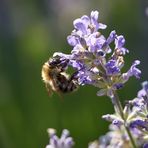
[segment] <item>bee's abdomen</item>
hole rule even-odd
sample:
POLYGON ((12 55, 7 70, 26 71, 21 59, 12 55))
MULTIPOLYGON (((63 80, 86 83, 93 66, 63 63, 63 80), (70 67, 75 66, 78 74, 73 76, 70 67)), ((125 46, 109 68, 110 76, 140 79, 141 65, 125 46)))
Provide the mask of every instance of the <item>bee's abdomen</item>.
POLYGON ((50 71, 48 63, 47 62, 43 65, 42 70, 42 72, 41 73, 43 81, 46 82, 50 80, 49 71, 50 71))
POLYGON ((64 75, 60 75, 58 78, 58 87, 60 92, 65 93, 72 92, 78 88, 78 86, 74 80, 70 80, 65 77, 64 75))

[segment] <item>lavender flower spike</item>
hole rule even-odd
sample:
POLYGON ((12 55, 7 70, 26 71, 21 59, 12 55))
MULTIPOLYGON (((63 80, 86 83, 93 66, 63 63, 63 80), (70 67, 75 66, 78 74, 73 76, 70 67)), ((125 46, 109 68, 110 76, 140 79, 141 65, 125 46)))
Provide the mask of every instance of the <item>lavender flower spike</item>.
POLYGON ((55 129, 48 128, 50 129, 47 130, 50 137, 49 144, 45 147, 48 148, 72 148, 74 144, 73 140, 70 136, 69 138, 69 131, 65 129, 64 129, 60 138, 59 139, 56 135, 56 133, 55 129))
POLYGON ((123 35, 118 36, 115 30, 111 31, 108 38, 107 38, 99 32, 99 29, 105 29, 106 25, 101 24, 98 20, 99 16, 99 11, 92 11, 90 16, 85 15, 73 21, 74 29, 71 34, 67 38, 68 43, 72 46, 71 54, 67 55, 62 53, 55 54, 61 57, 61 59, 68 59, 69 61, 68 66, 72 66, 77 72, 76 77, 79 85, 92 85, 100 89, 97 94, 98 96, 105 95, 109 96, 111 99, 113 96, 113 92, 118 89, 122 88, 131 76, 135 76, 136 78, 140 78, 141 71, 136 67, 141 61, 136 60, 128 71, 129 72, 121 74, 121 70, 124 65, 124 56, 129 50, 124 47, 125 43, 125 39, 123 35), (114 49, 110 49, 110 44, 114 44, 114 49))

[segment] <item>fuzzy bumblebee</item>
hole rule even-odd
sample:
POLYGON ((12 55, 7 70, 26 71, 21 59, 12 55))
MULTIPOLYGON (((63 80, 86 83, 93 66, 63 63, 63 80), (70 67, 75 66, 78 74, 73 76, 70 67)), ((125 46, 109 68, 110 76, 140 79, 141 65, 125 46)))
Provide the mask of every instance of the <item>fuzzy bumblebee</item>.
POLYGON ((67 70, 69 60, 62 60, 58 57, 53 57, 55 58, 51 58, 43 65, 41 75, 47 89, 49 96, 51 96, 53 92, 56 92, 60 94, 72 92, 76 90, 77 90, 78 86, 77 79, 75 77, 75 73, 72 75, 71 76, 66 73, 66 68, 67 70))

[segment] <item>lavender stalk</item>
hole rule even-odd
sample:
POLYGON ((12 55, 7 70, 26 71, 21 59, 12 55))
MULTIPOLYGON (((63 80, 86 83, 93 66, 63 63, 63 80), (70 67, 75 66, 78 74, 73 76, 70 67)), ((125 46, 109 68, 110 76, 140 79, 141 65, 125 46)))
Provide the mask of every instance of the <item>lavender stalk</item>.
POLYGON ((123 107, 122 106, 118 95, 117 92, 114 91, 114 95, 112 99, 113 104, 116 112, 118 112, 121 117, 124 121, 125 122, 124 125, 126 131, 129 137, 131 144, 133 148, 137 148, 137 147, 131 133, 129 128, 126 124, 126 122, 123 111, 123 107))

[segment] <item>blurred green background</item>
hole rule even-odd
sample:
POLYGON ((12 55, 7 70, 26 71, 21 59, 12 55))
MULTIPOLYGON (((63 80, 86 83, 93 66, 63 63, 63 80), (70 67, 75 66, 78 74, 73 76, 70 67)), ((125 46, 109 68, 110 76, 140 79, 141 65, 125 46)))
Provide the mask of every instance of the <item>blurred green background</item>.
POLYGON ((130 54, 126 56, 126 65, 124 69, 126 71, 134 59, 141 59, 140 69, 143 71, 141 80, 130 79, 130 80, 124 89, 119 92, 122 100, 131 99, 136 96, 137 89, 140 89, 140 83, 148 78, 148 68, 147 70, 148 57, 148 0, 142 0, 89 0, 30 0, 26 1, 20 0, 1 0, 0 3, 0 148, 44 148, 48 142, 48 135, 46 131, 49 127, 57 129, 59 135, 63 128, 68 128, 75 140, 75 148, 86 148, 89 142, 97 138, 108 130, 108 123, 101 119, 101 115, 109 113, 113 113, 113 108, 110 100, 106 97, 97 97, 96 95, 97 89, 90 86, 81 87, 77 92, 71 94, 65 95, 63 100, 55 93, 52 98, 49 98, 41 78, 41 69, 44 62, 56 51, 61 51, 68 54, 72 48, 67 43, 66 38, 71 32, 73 28, 72 24, 73 20, 85 14, 89 15, 92 10, 98 10, 100 13, 100 21, 108 25, 107 29, 103 31, 106 37, 114 28, 118 34, 123 34, 126 39, 126 47, 130 50, 130 54))

